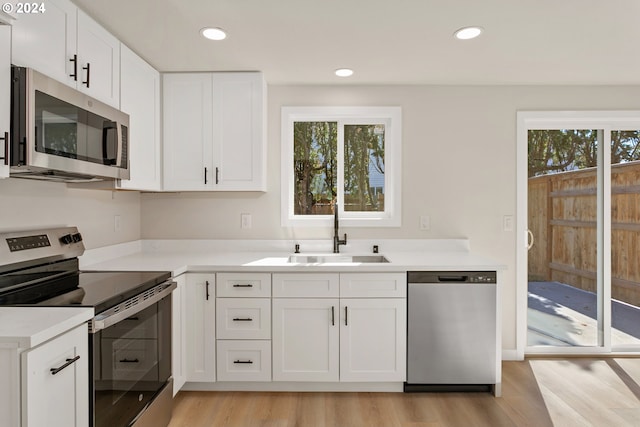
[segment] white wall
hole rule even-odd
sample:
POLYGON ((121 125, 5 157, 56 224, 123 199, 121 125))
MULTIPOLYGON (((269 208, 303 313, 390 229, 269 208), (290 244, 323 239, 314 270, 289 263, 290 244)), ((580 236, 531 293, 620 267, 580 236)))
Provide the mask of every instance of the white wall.
POLYGON ((52 226, 77 226, 83 235, 85 247, 89 249, 140 239, 140 195, 136 192, 116 192, 100 190, 91 190, 68 188, 66 184, 13 178, 0 179, 0 231, 42 228, 52 226), (121 215, 121 228, 119 232, 114 231, 114 215, 121 215))
POLYGON ((289 238, 330 238, 332 229, 289 229, 280 227, 280 110, 281 106, 324 105, 400 105, 403 113, 403 224, 401 228, 373 229, 354 228, 345 230, 353 238, 443 238, 466 237, 471 239, 472 250, 491 257, 508 266, 505 276, 503 318, 503 348, 512 350, 516 348, 515 285, 515 233, 502 231, 503 215, 516 215, 515 159, 516 153, 516 110, 640 109, 640 87, 489 86, 268 86, 268 191, 264 193, 228 194, 222 193, 142 194, 142 238, 247 238, 266 239, 289 238), (245 231, 240 228, 240 213, 252 213, 253 228, 245 231), (431 215, 431 231, 419 230, 419 215, 431 215))

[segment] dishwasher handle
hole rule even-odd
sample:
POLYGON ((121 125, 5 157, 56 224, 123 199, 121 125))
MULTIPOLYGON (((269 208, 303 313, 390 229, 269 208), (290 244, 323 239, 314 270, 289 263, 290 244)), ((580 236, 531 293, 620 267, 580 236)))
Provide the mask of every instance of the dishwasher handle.
POLYGON ((437 280, 438 278, 438 282, 467 282, 469 278, 469 276, 463 275, 438 275, 437 280))

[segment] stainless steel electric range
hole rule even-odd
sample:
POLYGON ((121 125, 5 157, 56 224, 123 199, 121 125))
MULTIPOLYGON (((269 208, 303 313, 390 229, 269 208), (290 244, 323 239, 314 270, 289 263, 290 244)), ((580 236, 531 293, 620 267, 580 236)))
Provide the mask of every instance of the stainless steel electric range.
POLYGON ((87 326, 90 356, 89 388, 90 416, 89 425, 93 427, 148 426, 166 426, 170 422, 172 407, 171 345, 171 293, 176 287, 169 272, 141 272, 85 271, 79 270, 78 257, 84 253, 83 238, 75 226, 0 234, 0 306, 82 306, 94 308, 95 316, 87 326))

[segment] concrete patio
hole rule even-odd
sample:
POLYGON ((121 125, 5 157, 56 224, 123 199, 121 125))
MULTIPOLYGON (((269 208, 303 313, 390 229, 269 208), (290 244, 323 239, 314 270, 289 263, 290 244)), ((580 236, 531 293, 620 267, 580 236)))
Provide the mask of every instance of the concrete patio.
MULTIPOLYGON (((597 307, 596 294, 556 282, 529 282, 528 295, 528 346, 597 346, 597 324, 596 319, 597 307)), ((631 345, 640 346, 640 308, 613 299, 612 306, 612 346, 618 346, 631 345)))

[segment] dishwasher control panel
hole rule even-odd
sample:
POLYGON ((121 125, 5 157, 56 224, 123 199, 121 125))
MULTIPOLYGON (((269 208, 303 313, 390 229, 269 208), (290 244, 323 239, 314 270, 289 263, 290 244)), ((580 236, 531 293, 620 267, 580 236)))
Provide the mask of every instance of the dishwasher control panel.
POLYGON ((413 271, 406 273, 408 274, 407 281, 409 283, 484 283, 495 284, 497 275, 495 271, 413 271))

